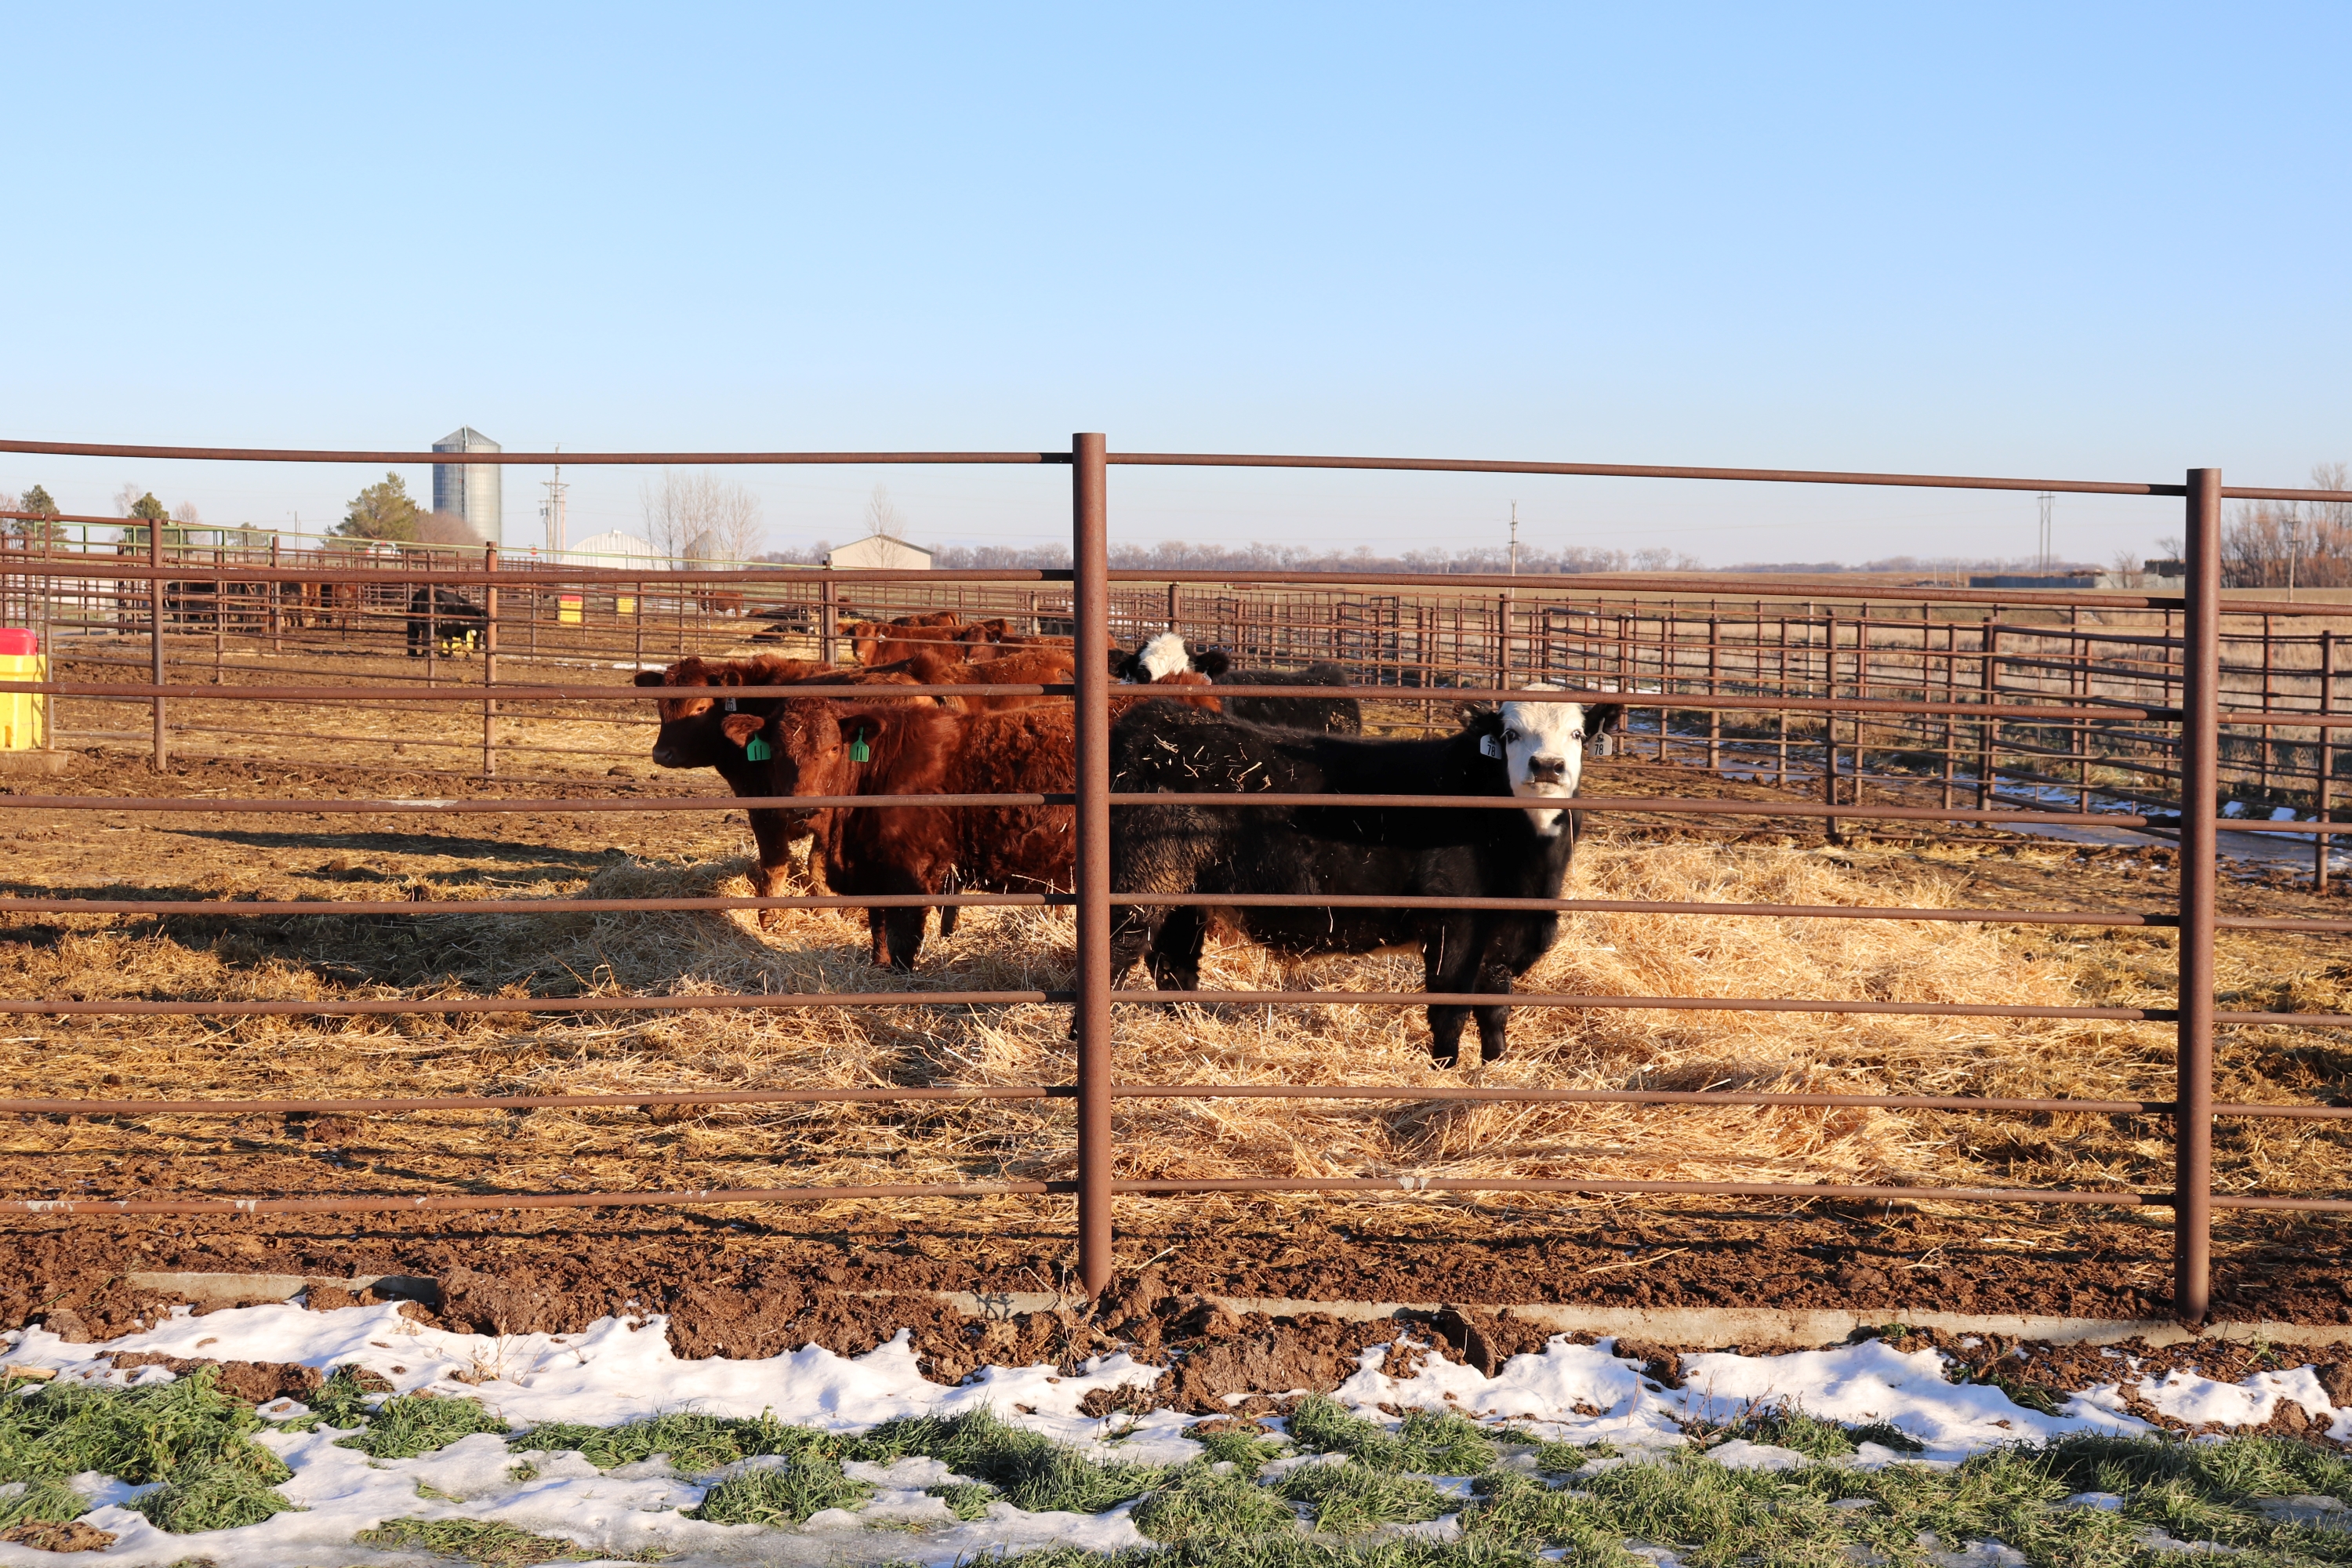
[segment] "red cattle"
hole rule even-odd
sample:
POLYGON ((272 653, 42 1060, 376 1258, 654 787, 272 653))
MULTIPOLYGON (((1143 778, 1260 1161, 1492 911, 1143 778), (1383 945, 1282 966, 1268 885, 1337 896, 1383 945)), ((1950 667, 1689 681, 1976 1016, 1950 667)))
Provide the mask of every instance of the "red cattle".
MULTIPOLYGON (((745 659, 713 660, 689 657, 660 671, 640 671, 635 678, 635 686, 675 689, 657 702, 660 724, 651 755, 657 765, 669 769, 715 768, 738 797, 795 793, 772 787, 768 763, 746 759, 745 744, 782 700, 729 697, 730 688, 794 685, 823 681, 871 686, 916 684, 916 677, 907 670, 841 670, 815 661, 765 655, 745 659)), ((751 807, 747 812, 757 848, 757 864, 751 877, 755 897, 781 897, 790 846, 817 831, 822 812, 751 807)), ((866 698, 866 702, 915 704, 919 699, 866 698)), ((777 910, 760 911, 763 928, 777 924, 777 910)))
MULTIPOLYGON (((729 738, 763 733, 773 752, 762 788, 774 795, 863 795, 1034 794, 1071 790, 1075 774, 1073 710, 1066 703, 1007 711, 961 714, 911 706, 788 697, 758 726, 745 714, 730 724, 729 738)), ((1073 811, 1067 806, 995 805, 853 809, 825 812, 815 828, 827 886, 841 895, 1066 890, 1074 874, 1073 811)), ((925 910, 919 906, 869 910, 872 961, 911 970, 923 941, 925 910)), ((1140 690, 1113 700, 1114 717, 1154 696, 1140 690)), ((1207 678, 1181 671, 1165 684, 1207 688, 1207 678)), ((1215 710, 1218 700, 1205 693, 1179 700, 1215 710)), ((951 935, 956 910, 941 910, 940 935, 951 935)))

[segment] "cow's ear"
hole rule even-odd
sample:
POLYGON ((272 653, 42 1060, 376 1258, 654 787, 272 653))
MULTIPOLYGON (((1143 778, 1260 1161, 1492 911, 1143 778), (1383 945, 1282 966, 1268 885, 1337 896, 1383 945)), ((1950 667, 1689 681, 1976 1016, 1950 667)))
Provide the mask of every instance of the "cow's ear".
POLYGON ((633 678, 634 686, 642 687, 658 688, 665 684, 665 672, 653 670, 638 670, 633 678))
POLYGON ((1622 712, 1622 704, 1612 703, 1598 705, 1587 705, 1582 710, 1581 728, 1586 738, 1596 738, 1618 727, 1622 712))
POLYGON ((1227 673, 1233 666, 1230 655, 1221 648, 1191 655, 1190 661, 1192 668, 1213 679, 1227 673))
POLYGON ((744 746, 765 727, 766 721, 761 715, 740 712, 726 714, 719 726, 727 739, 740 747, 744 746))

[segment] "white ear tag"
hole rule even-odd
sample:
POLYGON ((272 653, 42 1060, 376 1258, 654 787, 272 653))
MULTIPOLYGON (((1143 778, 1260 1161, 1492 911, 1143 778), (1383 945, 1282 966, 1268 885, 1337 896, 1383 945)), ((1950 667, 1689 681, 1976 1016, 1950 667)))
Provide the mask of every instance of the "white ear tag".
POLYGON ((1504 749, 1498 738, 1491 734, 1481 736, 1479 747, 1481 754, 1487 757, 1499 759, 1505 756, 1504 749))
POLYGON ((732 697, 724 698, 724 711, 731 714, 738 711, 738 700, 732 697))
POLYGON ((1613 737, 1606 731, 1591 737, 1590 742, 1598 757, 1606 758, 1613 753, 1613 737))

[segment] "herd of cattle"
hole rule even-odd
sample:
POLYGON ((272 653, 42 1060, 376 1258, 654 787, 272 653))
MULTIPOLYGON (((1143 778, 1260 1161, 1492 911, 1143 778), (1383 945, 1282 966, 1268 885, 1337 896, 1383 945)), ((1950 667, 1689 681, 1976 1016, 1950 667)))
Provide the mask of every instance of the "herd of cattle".
MULTIPOLYGON (((1359 895, 1388 900, 1559 897, 1576 835, 1573 815, 1559 807, 1223 805, 1173 800, 1111 811, 1113 889, 1207 897, 1207 906, 1118 906, 1112 933, 1115 975, 1142 961, 1160 989, 1193 990, 1211 920, 1288 957, 1419 947, 1427 991, 1502 995, 1554 942, 1559 917, 1544 910, 1216 904, 1221 895, 1359 895)), ((892 695, 890 686, 1034 686, 1074 679, 1072 639, 1018 635, 1001 619, 968 624, 945 612, 850 626, 855 669, 773 656, 723 660, 691 658, 635 679, 662 691, 653 761, 668 769, 715 768, 738 797, 835 797, 1068 793, 1075 784, 1074 706, 1063 698, 999 693, 892 695), (874 688, 838 695, 736 694, 751 689, 815 685, 874 688)), ((1433 739, 1366 738, 1356 700, 1331 696, 1219 696, 1217 686, 1345 686, 1345 671, 1325 663, 1297 670, 1243 669, 1170 632, 1112 658, 1112 674, 1131 688, 1113 697, 1112 790, 1151 795, 1390 795, 1543 799, 1574 795, 1588 739, 1599 740, 1616 718, 1615 708, 1530 700, 1465 710, 1458 731, 1433 739)), ((781 897, 791 846, 813 837, 812 862, 836 895, 908 895, 1070 890, 1075 867, 1075 812, 1068 805, 952 805, 751 810, 759 897, 781 897)), ((1485 1060, 1503 1055, 1507 1005, 1430 1006, 1432 1056, 1454 1065, 1465 1023, 1475 1015, 1485 1060)), ((868 910, 873 962, 911 969, 924 940, 927 906, 868 910)), ((952 935, 957 908, 940 906, 940 937, 952 935)))

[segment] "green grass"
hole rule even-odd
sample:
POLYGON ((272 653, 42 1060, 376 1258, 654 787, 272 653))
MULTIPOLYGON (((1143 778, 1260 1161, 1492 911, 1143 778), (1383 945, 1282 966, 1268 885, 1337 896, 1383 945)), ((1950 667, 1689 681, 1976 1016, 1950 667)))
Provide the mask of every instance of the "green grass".
POLYGON ((1157 1542, 1176 1542, 1210 1538, 1228 1540, 1295 1527, 1295 1514, 1281 1497, 1253 1481, 1247 1469, 1218 1470, 1213 1462, 1197 1462, 1181 1467, 1138 1506, 1131 1518, 1139 1530, 1157 1542))
POLYGON ((1423 1477, 1370 1468, 1352 1456, 1346 1463, 1306 1465, 1285 1476, 1272 1489, 1278 1499, 1309 1505, 1317 1531, 1350 1533, 1380 1525, 1423 1521, 1454 1511, 1460 1506, 1423 1477))
POLYGON ((213 1369, 205 1368, 171 1383, 130 1389, 53 1382, 30 1397, 0 1397, 0 1483, 64 1478, 94 1470, 135 1485, 171 1479, 188 1466, 229 1469, 273 1485, 289 1473, 275 1456, 250 1439, 265 1425, 247 1405, 216 1392, 213 1369))
POLYGON ((606 1427, 568 1423, 548 1423, 509 1439, 510 1450, 578 1451, 600 1471, 667 1454, 673 1468, 686 1475, 704 1474, 750 1457, 782 1454, 837 1458, 849 1446, 846 1438, 816 1429, 784 1425, 766 1414, 756 1419, 719 1417, 690 1413, 671 1413, 606 1427))
POLYGON ((305 1400, 310 1414, 278 1424, 279 1429, 289 1431, 313 1431, 323 1426, 341 1429, 356 1428, 365 1422, 369 1404, 377 1394, 361 1385, 354 1364, 336 1368, 323 1385, 305 1400))
POLYGON ((164 1487, 126 1503, 164 1531, 184 1533, 234 1529, 261 1522, 278 1513, 293 1510, 295 1506, 248 1468, 216 1461, 179 1466, 164 1487))
POLYGON ((845 1458, 884 1464, 907 1456, 936 1458, 958 1474, 992 1485, 1013 1505, 1028 1511, 1062 1510, 1097 1513, 1154 1489, 1172 1467, 1118 1462, 1100 1463, 1030 1430, 1008 1425, 985 1408, 953 1416, 904 1417, 883 1423, 847 1446, 845 1458))
MULTIPOLYGON (((1874 1554, 1894 1568, 1927 1568, 1929 1552, 1955 1551, 1969 1541, 1995 1539, 2022 1552, 2036 1568, 2148 1568, 2179 1560, 2152 1552, 2140 1537, 2151 1526, 2180 1539, 2214 1541, 2242 1550, 2245 1567, 2352 1563, 2352 1533, 2275 1523, 2259 1510, 2260 1498, 2302 1494, 2339 1495, 2352 1487, 2352 1464, 2323 1449, 2253 1436, 2213 1443, 2085 1436, 1989 1451, 1948 1472, 1896 1463, 1868 1473, 1829 1465, 1784 1473, 1728 1470, 1693 1452, 1612 1468, 1558 1491, 1528 1476, 1498 1472, 1481 1479, 1479 1500, 1462 1519, 1466 1535, 1524 1550, 1565 1548, 1569 1561, 1597 1568, 1621 1563, 1626 1540, 1669 1545, 1690 1568, 1851 1568, 1850 1548, 1874 1554), (2121 1512, 2057 1507, 2069 1494, 2110 1491, 2126 1500, 2121 1512), (1840 1499, 1868 1500, 1869 1509, 1832 1508, 1840 1499)), ((1759 1433, 1829 1447, 1827 1433, 1783 1426, 1759 1433)))
POLYGON ((458 1519, 444 1520, 399 1519, 357 1534, 357 1543, 385 1550, 422 1550, 492 1568, 521 1568, 560 1559, 582 1559, 595 1555, 562 1538, 536 1535, 503 1523, 458 1519))
POLYGON ((24 1484, 24 1489, 11 1496, 0 1497, 0 1529, 31 1521, 67 1522, 89 1510, 90 1500, 53 1477, 40 1477, 24 1484))
POLYGON ((1209 1462, 1230 1462, 1246 1470, 1253 1470, 1283 1453, 1289 1445, 1274 1435, 1235 1426, 1210 1433, 1200 1430, 1203 1423, 1186 1428, 1183 1435, 1202 1446, 1204 1458, 1209 1462))
MULTIPOLYGON (((1024 1553, 1013 1560, 1023 1568, 1549 1568, 1545 1563, 1519 1551, 1485 1541, 1433 1542, 1415 1539, 1351 1542, 1295 1533, 1265 1535, 1244 1541, 1196 1540, 1159 1548, 1135 1549, 1113 1554, 1099 1554, 1065 1546, 1024 1553)), ((1644 1568, 1637 1558, 1633 1568, 1644 1568)))
POLYGON ((1299 1447, 1312 1451, 1345 1452, 1360 1463, 1376 1469, 1454 1476, 1476 1475, 1493 1467, 1497 1456, 1495 1444, 1482 1427, 1462 1416, 1411 1411, 1393 1435, 1379 1423, 1349 1414, 1339 1402, 1316 1394, 1300 1401, 1288 1420, 1288 1432, 1299 1447))
POLYGON ((685 1517, 722 1524, 798 1525, 821 1510, 853 1507, 869 1499, 877 1489, 869 1483, 848 1479, 836 1460, 804 1457, 779 1466, 748 1470, 721 1481, 708 1491, 699 1506, 685 1517))
POLYGON ((998 1496, 995 1488, 978 1482, 953 1482, 924 1488, 926 1494, 941 1498, 956 1520, 969 1522, 987 1519, 990 1503, 998 1496))
POLYGON ((337 1442, 338 1447, 356 1449, 376 1458, 405 1458, 438 1449, 464 1436, 478 1433, 506 1434, 510 1428, 476 1400, 418 1395, 388 1398, 368 1417, 362 1430, 337 1442))
POLYGON ((1763 1407, 1749 1412, 1723 1430, 1722 1435, 1788 1448, 1816 1459, 1832 1459, 1857 1453, 1860 1443, 1872 1442, 1901 1453, 1918 1453, 1925 1447, 1889 1423, 1845 1424, 1813 1415, 1794 1403, 1763 1407))

